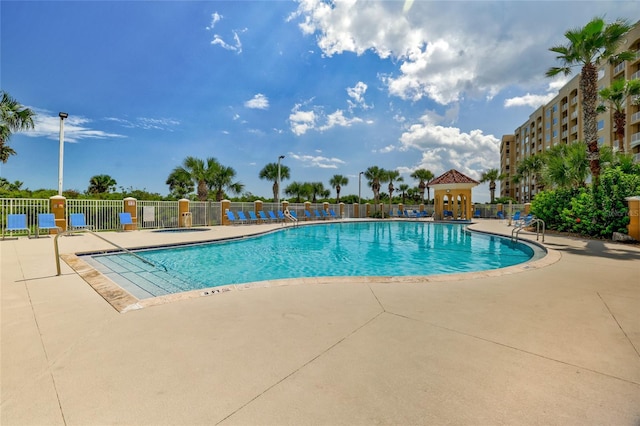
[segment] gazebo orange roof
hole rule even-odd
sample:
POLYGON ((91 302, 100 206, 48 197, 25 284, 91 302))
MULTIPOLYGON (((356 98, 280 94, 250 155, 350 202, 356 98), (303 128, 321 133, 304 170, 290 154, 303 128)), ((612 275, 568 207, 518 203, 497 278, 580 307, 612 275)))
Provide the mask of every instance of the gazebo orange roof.
POLYGON ((434 185, 443 184, 447 184, 466 183, 478 185, 479 182, 465 175, 454 169, 451 169, 440 176, 429 182, 430 187, 434 185))

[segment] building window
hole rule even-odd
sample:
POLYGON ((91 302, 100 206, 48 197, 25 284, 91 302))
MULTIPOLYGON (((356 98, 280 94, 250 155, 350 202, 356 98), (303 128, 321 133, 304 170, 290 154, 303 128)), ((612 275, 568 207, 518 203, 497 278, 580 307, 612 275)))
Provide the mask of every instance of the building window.
POLYGON ((553 130, 553 137, 554 139, 558 137, 558 132, 557 130, 553 130))
POLYGON ((557 125, 558 121, 558 118, 553 118, 553 124, 554 126, 557 125))
POLYGON ((604 136, 602 136, 598 138, 598 145, 604 145, 604 136))
POLYGON ((599 131, 604 129, 604 118, 603 120, 599 120, 597 123, 597 130, 599 131))

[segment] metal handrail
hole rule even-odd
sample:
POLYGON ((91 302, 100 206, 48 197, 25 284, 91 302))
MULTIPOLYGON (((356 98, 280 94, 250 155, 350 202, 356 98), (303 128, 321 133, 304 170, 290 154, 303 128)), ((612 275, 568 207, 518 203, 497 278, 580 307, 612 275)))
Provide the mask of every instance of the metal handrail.
POLYGON ((542 224, 542 242, 544 243, 545 230, 546 226, 545 222, 541 219, 535 218, 526 223, 522 223, 517 227, 512 230, 511 237, 512 241, 518 242, 519 232, 526 227, 529 227, 536 223, 536 241, 540 240, 539 239, 540 231, 540 224, 542 224))
POLYGON ((74 230, 67 230, 57 234, 54 238, 54 251, 56 260, 57 276, 61 276, 60 255, 59 256, 58 238, 62 235, 68 235, 74 233, 87 232, 121 250, 128 254, 132 255, 144 263, 156 268, 161 267, 167 272, 167 268, 161 264, 156 264, 148 260, 113 242, 108 240, 89 229, 76 229, 74 230))

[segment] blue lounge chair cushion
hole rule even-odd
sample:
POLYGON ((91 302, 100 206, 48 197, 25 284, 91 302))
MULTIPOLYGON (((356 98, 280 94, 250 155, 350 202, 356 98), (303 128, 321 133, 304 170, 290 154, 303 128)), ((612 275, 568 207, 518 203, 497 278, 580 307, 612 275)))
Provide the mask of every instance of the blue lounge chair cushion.
POLYGON ((30 230, 27 226, 26 214, 7 214, 7 227, 3 231, 2 238, 3 240, 5 236, 5 232, 26 231, 28 234, 29 239, 30 237, 30 230))
POLYGON ((70 228, 73 229, 92 229, 92 226, 88 225, 87 226, 86 219, 84 213, 74 213, 69 215, 70 223, 70 228))

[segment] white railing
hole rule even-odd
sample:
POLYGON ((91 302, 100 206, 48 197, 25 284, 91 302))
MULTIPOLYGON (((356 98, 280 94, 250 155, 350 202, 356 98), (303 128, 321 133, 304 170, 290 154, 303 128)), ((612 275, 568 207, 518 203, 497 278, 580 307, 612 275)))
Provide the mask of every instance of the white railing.
POLYGON ((630 123, 634 123, 640 120, 640 111, 631 115, 630 123))
POLYGON ((0 228, 3 232, 6 226, 7 220, 7 215, 12 214, 26 214, 27 221, 27 225, 34 233, 37 226, 37 215, 40 213, 48 213, 49 211, 50 200, 46 199, 0 199, 0 216, 1 221, 0 228))
POLYGON ((179 227, 179 205, 177 201, 147 201, 143 200, 137 202, 137 224, 139 229, 168 228, 174 228, 179 227))
POLYGON ((123 200, 104 200, 66 199, 67 206, 66 210, 67 216, 67 224, 68 222, 68 215, 75 213, 83 213, 88 225, 92 226, 94 230, 99 231, 118 229, 119 225, 118 218, 118 213, 123 212, 123 200))
POLYGON ((614 75, 617 74, 625 69, 626 65, 626 61, 622 61, 624 62, 619 63, 614 69, 613 73, 614 75))

